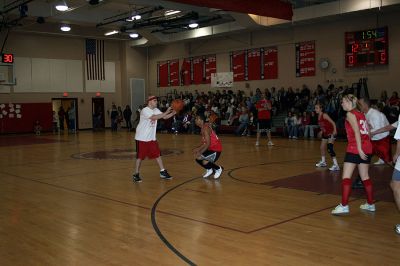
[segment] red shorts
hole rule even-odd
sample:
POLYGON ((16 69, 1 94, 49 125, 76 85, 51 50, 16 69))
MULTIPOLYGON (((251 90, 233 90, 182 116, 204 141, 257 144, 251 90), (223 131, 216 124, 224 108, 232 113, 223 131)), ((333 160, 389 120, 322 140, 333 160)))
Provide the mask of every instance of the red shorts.
POLYGON ((387 163, 389 163, 393 161, 391 147, 391 140, 390 136, 388 136, 384 138, 379 140, 373 140, 371 141, 373 148, 373 154, 377 155, 380 158, 387 163))
POLYGON ((145 158, 154 159, 160 157, 161 154, 160 151, 157 141, 150 141, 146 142, 144 141, 140 141, 136 140, 136 158, 139 159, 144 160, 145 158))

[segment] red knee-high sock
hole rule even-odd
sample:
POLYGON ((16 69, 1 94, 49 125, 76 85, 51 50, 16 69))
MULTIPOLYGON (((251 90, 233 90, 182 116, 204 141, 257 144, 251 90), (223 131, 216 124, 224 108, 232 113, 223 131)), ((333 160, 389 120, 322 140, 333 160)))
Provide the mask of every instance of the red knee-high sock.
POLYGON ((373 204, 373 190, 372 183, 370 179, 368 179, 363 181, 364 186, 367 197, 367 203, 369 204, 373 204))
POLYGON ((351 179, 349 178, 344 178, 342 181, 342 204, 343 206, 347 206, 348 204, 349 198, 351 191, 351 179))

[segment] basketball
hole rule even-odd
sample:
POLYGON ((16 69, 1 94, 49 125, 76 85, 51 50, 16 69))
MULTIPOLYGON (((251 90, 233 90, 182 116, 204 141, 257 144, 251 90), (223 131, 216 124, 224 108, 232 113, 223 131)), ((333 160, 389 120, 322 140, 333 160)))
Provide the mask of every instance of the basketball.
POLYGON ((181 111, 184 108, 184 104, 183 100, 179 99, 174 99, 171 104, 172 109, 176 111, 177 113, 181 111))

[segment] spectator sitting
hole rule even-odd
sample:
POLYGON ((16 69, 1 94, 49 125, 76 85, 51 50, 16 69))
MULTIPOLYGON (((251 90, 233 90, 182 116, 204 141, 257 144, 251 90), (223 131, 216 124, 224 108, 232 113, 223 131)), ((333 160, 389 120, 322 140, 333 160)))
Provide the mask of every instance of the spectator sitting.
POLYGON ((285 117, 284 128, 284 135, 289 136, 290 139, 291 137, 291 135, 289 135, 290 132, 293 125, 294 125, 294 121, 292 116, 292 112, 289 111, 286 118, 285 117))
POLYGON ((310 116, 309 119, 309 124, 305 126, 304 134, 304 138, 306 138, 309 136, 310 138, 314 138, 314 130, 319 127, 318 124, 318 117, 315 112, 316 111, 312 111, 310 116))
POLYGON ((36 135, 41 135, 42 126, 41 126, 39 121, 37 119, 34 126, 34 131, 36 135))

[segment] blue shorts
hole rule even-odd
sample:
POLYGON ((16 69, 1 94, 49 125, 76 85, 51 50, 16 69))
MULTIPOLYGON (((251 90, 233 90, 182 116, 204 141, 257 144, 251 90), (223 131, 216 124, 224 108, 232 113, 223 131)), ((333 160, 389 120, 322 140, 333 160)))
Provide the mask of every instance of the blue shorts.
POLYGON ((400 171, 396 169, 394 169, 392 176, 392 180, 395 181, 400 181, 400 171))

